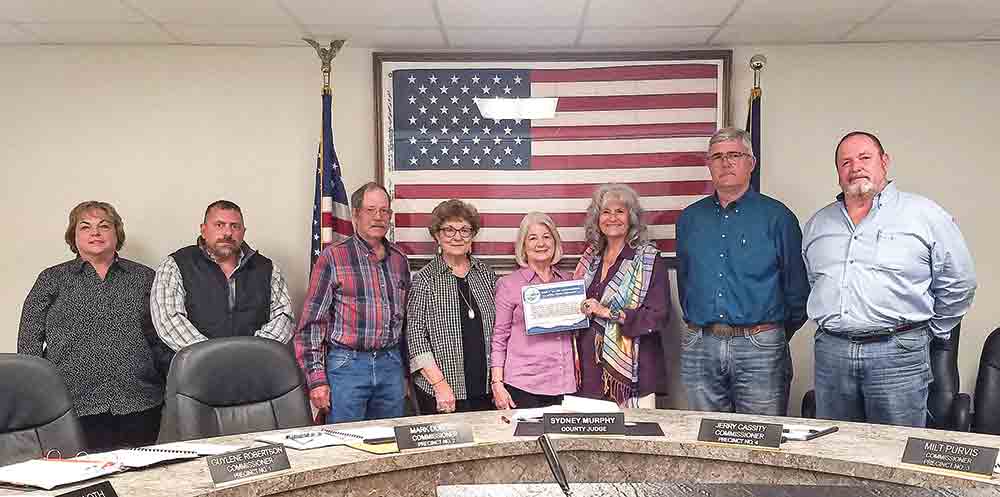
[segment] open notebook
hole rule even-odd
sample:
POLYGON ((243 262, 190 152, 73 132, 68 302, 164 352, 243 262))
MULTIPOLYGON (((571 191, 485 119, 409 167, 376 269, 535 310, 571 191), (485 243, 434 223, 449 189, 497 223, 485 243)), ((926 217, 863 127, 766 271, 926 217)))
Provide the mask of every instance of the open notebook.
POLYGON ((257 440, 270 443, 281 444, 289 448, 300 450, 306 450, 337 445, 349 445, 363 442, 367 440, 390 437, 394 437, 394 428, 387 426, 375 426, 347 429, 330 426, 328 427, 295 431, 276 434, 258 435, 257 440))

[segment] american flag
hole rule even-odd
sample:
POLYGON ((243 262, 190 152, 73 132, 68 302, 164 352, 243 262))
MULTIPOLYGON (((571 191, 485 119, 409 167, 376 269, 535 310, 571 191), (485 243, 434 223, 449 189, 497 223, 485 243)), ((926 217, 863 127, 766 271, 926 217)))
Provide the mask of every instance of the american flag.
POLYGON ((590 197, 598 184, 624 181, 641 195, 650 237, 663 252, 675 252, 675 222, 682 209, 713 191, 704 157, 708 138, 722 123, 720 84, 721 62, 697 62, 512 69, 422 68, 393 70, 390 116, 391 168, 386 175, 387 183, 394 191, 394 239, 408 254, 433 255, 435 246, 427 231, 431 210, 444 199, 459 198, 474 204, 482 214, 483 226, 473 245, 476 255, 512 255, 519 223, 525 213, 535 210, 549 214, 560 228, 566 255, 579 255, 585 250, 584 217, 590 197), (533 120, 485 119, 472 98, 492 98, 559 97, 554 118, 533 120))
POLYGON ((331 111, 331 95, 328 89, 324 89, 322 99, 322 123, 321 138, 317 160, 312 226, 311 257, 311 267, 324 248, 340 238, 349 236, 354 232, 348 204, 348 200, 333 142, 331 111))

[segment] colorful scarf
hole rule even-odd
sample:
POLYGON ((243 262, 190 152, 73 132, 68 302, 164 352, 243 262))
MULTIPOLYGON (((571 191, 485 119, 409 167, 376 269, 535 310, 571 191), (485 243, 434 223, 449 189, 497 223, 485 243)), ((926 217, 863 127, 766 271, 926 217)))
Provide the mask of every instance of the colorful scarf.
MULTIPOLYGON (((638 407, 638 356, 640 339, 625 336, 622 332, 620 323, 595 316, 592 320, 598 331, 595 338, 596 362, 603 368, 604 393, 610 396, 622 407, 638 407)), ((658 250, 648 243, 635 248, 634 258, 623 261, 616 272, 611 278, 600 299, 601 304, 613 311, 637 309, 645 299, 651 280, 653 267, 658 250)), ((596 253, 594 246, 590 246, 583 255, 574 272, 574 278, 583 278, 588 289, 601 264, 602 254, 596 253)))

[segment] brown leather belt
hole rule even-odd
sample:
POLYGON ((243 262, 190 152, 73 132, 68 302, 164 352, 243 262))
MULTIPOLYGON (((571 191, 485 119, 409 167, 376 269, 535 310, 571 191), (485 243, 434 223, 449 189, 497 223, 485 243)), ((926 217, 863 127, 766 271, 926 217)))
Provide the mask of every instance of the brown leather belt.
POLYGON ((700 331, 720 337, 727 337, 729 338, 743 336, 752 336, 781 327, 781 323, 760 323, 755 325, 745 326, 734 326, 718 323, 714 323, 704 327, 698 326, 687 322, 688 328, 693 331, 700 331))

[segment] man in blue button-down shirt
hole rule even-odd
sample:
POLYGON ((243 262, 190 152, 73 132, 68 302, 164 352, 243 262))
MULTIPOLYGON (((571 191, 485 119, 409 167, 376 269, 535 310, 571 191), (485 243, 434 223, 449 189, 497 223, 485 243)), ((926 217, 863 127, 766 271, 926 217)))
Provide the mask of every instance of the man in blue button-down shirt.
POLYGON ((682 375, 688 394, 689 408, 697 410, 776 415, 786 415, 791 371, 788 341, 806 320, 805 308, 809 289, 801 254, 801 233, 797 218, 783 203, 749 189, 750 179, 755 163, 748 134, 736 128, 723 128, 711 138, 706 161, 716 193, 685 208, 677 223, 678 286, 687 329, 682 340, 682 375))
POLYGON ((945 341, 972 304, 976 286, 972 257, 953 218, 933 201, 921 196, 900 191, 887 178, 890 158, 875 135, 855 131, 842 138, 836 150, 836 164, 842 195, 811 217, 804 230, 803 252, 812 288, 807 314, 819 324, 815 339, 815 376, 817 415, 822 418, 924 427, 926 421, 928 386, 932 379, 928 345, 933 336, 945 341))

